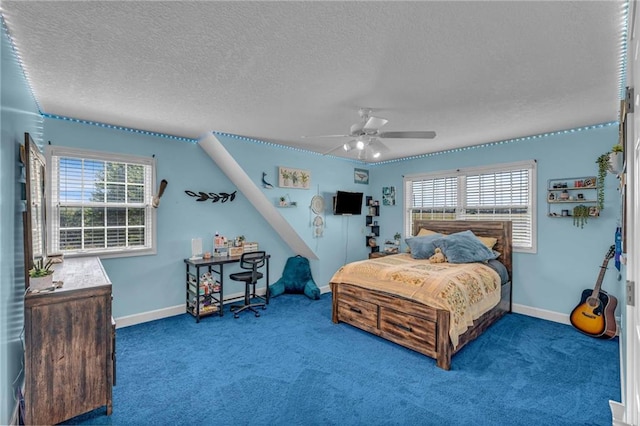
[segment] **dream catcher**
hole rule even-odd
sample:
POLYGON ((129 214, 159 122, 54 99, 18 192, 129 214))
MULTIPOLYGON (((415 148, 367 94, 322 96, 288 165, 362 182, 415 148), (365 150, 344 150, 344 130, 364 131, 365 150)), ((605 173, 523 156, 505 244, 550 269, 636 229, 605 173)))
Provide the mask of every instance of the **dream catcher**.
POLYGON ((324 221, 321 215, 324 211, 325 206, 323 197, 319 195, 315 195, 311 201, 311 210, 315 216, 312 221, 313 231, 313 236, 316 238, 323 237, 324 221))

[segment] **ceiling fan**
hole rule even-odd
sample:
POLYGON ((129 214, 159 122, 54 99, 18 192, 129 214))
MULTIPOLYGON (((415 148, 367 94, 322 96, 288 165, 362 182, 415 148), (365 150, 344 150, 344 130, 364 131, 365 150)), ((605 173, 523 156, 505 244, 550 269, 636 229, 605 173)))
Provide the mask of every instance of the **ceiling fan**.
POLYGON ((361 121, 352 125, 348 134, 342 135, 326 135, 314 136, 320 138, 354 138, 350 141, 339 145, 324 153, 326 155, 342 148, 346 152, 356 150, 358 159, 366 159, 370 156, 374 159, 379 158, 382 152, 389 150, 387 146, 380 141, 380 139, 433 139, 437 134, 433 131, 396 131, 384 132, 379 129, 389 121, 387 119, 371 115, 372 111, 370 109, 360 108, 359 113, 361 121))

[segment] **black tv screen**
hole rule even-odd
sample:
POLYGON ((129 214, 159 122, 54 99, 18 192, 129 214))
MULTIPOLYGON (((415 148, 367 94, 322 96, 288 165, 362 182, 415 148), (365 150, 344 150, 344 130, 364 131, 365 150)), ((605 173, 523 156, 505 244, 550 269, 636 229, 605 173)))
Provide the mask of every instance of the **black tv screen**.
POLYGON ((360 215, 362 207, 363 193, 357 192, 337 191, 336 195, 334 198, 334 215, 360 215))

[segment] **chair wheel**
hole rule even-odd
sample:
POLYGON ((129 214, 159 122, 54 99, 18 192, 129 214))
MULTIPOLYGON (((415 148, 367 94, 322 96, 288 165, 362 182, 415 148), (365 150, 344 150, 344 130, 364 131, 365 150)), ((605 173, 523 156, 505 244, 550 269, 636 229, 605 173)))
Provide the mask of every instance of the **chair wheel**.
POLYGON ((237 318, 235 319, 239 318, 239 314, 235 313, 234 316, 234 318, 237 318))
POLYGON ((266 306, 262 306, 262 309, 265 310, 266 308, 266 306))
POLYGON ((257 311, 255 314, 255 317, 260 317, 260 315, 257 311))

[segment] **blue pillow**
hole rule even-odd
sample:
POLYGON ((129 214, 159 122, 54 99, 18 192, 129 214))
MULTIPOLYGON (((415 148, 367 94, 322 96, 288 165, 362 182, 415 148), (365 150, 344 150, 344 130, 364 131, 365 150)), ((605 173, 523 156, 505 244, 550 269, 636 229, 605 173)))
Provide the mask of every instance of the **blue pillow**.
POLYGON ((470 229, 466 231, 460 232, 444 236, 434 241, 433 244, 441 249, 449 263, 463 263, 482 262, 497 258, 499 254, 491 250, 476 237, 470 229))
POLYGON ((434 244, 435 241, 442 238, 444 235, 437 233, 429 235, 407 238, 406 237, 405 241, 409 246, 411 250, 411 256, 415 259, 427 259, 432 256, 435 252, 436 247, 434 244))

